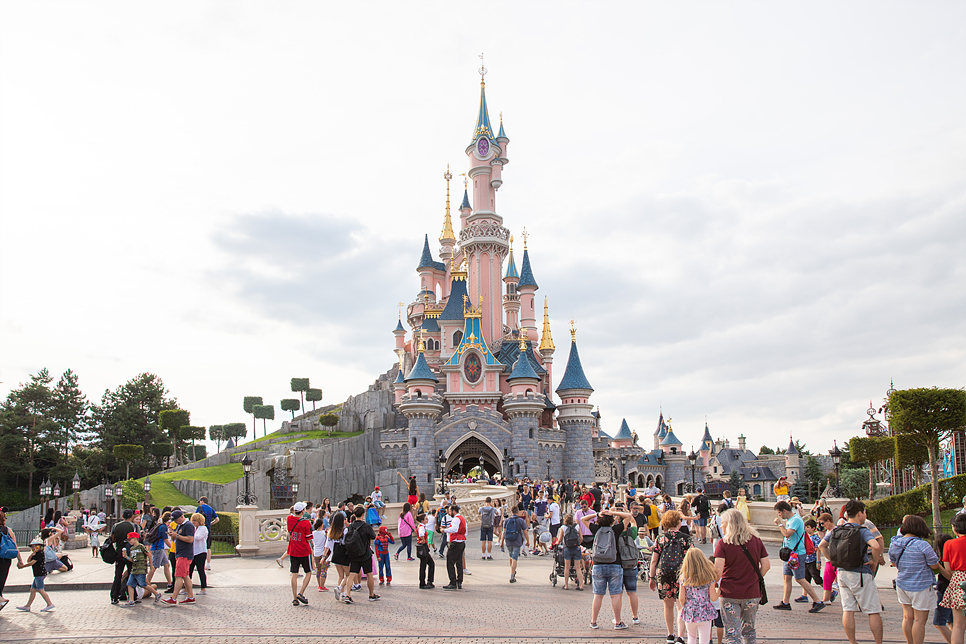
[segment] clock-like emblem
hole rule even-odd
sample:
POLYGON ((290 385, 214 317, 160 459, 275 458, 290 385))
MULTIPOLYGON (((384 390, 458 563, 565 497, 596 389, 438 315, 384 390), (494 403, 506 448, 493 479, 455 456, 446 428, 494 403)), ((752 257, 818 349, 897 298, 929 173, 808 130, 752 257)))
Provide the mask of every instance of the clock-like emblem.
POLYGON ((481 137, 478 141, 477 146, 478 152, 480 156, 487 156, 489 149, 489 142, 485 137, 481 137))

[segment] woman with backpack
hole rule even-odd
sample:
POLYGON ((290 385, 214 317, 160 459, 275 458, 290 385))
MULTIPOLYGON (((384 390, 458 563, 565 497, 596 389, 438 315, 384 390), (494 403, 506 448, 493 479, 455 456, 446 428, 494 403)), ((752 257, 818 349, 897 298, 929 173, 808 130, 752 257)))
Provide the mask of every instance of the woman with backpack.
POLYGON ((592 575, 594 597, 592 607, 592 619, 590 625, 592 629, 598 629, 597 619, 605 594, 610 594, 615 623, 615 630, 622 630, 627 628, 621 617, 624 574, 617 545, 618 538, 623 534, 624 528, 623 522, 615 522, 615 513, 610 510, 603 510, 595 516, 586 515, 581 518, 581 523, 594 534, 593 557, 593 570, 592 575), (596 523, 591 523, 596 517, 596 523))
POLYGON ((14 531, 6 526, 6 507, 0 507, 0 611, 10 602, 3 597, 3 592, 10 568, 11 563, 15 558, 18 563, 18 567, 22 567, 23 562, 23 558, 17 547, 14 531))
POLYGON ((763 594, 761 578, 768 572, 770 565, 767 552, 755 529, 750 525, 742 512, 737 509, 729 509, 720 514, 722 536, 714 548, 714 564, 720 576, 719 582, 721 607, 720 613, 725 633, 724 641, 733 644, 752 641, 756 639, 755 619, 763 594))
POLYGON ((149 546, 151 557, 149 571, 146 580, 147 585, 151 585, 154 575, 158 569, 162 569, 168 586, 172 583, 171 570, 168 556, 168 549, 170 545, 167 526, 170 521, 171 511, 160 514, 160 510, 155 507, 151 510, 156 517, 155 526, 145 535, 145 542, 149 546))
POLYGON ((563 525, 552 546, 562 545, 562 550, 564 565, 564 578, 563 589, 568 590, 570 568, 572 564, 576 571, 576 590, 582 591, 581 581, 583 577, 583 570, 582 559, 580 551, 581 535, 575 523, 573 514, 567 513, 563 519, 563 525))
POLYGON ((680 595, 679 575, 687 550, 693 546, 690 534, 682 530, 682 514, 674 509, 664 513, 661 520, 662 533, 655 542, 649 574, 650 578, 649 586, 652 591, 657 590, 659 598, 664 604, 664 612, 665 622, 668 633, 666 640, 667 644, 684 641, 685 628, 682 620, 675 618, 675 605, 680 595), (676 641, 674 635, 676 621, 678 636, 676 641))

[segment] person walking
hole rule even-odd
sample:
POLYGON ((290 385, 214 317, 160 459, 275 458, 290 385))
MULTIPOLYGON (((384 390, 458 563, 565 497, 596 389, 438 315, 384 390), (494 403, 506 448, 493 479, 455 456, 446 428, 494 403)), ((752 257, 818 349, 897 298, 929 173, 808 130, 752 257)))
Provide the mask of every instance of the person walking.
POLYGON ((782 602, 772 607, 777 610, 791 611, 790 603, 793 578, 801 586, 804 592, 813 601, 809 613, 816 613, 825 608, 824 602, 818 598, 811 584, 806 581, 806 568, 804 564, 806 553, 805 539, 808 539, 802 517, 792 509, 788 501, 782 500, 775 504, 774 508, 777 515, 774 522, 784 536, 783 553, 787 553, 787 558, 782 555, 784 561, 783 572, 784 581, 782 602))
POLYGON ((146 578, 150 560, 150 554, 147 548, 139 542, 139 532, 131 532, 128 536, 128 547, 121 555, 131 563, 131 568, 127 582, 127 587, 129 600, 119 606, 126 607, 133 607, 137 604, 137 588, 147 589, 146 578))
POLYGON ((206 565, 207 557, 209 553, 208 548, 208 540, 209 532, 206 526, 206 517, 200 513, 194 513, 191 517, 191 522, 195 529, 194 537, 192 542, 193 554, 191 563, 189 564, 188 577, 191 577, 195 568, 198 568, 200 587, 199 594, 206 595, 207 586, 206 565))
POLYGON ((172 584, 171 571, 168 556, 168 549, 171 544, 168 534, 168 525, 170 521, 171 512, 164 512, 144 539, 150 547, 151 565, 146 581, 147 586, 153 583, 153 577, 159 568, 163 570, 167 584, 172 584))
POLYGON ((582 591, 583 567, 580 549, 581 536, 578 527, 575 523, 573 514, 569 513, 564 515, 562 526, 553 546, 561 545, 564 564, 564 578, 563 589, 568 590, 571 566, 575 569, 576 583, 576 591, 582 591))
POLYGON ((935 580, 934 575, 937 571, 944 576, 948 573, 941 567, 938 555, 928 543, 931 533, 923 519, 914 515, 906 515, 903 519, 898 536, 892 539, 889 548, 889 559, 897 569, 896 586, 897 595, 903 611, 902 630, 908 644, 923 644, 926 624, 930 611, 935 605, 935 598, 932 588, 935 580))
POLYGON ((714 566, 698 548, 691 548, 687 553, 681 568, 681 584, 683 591, 679 595, 679 605, 681 617, 685 624, 688 635, 688 644, 710 644, 712 622, 717 619, 718 613, 712 602, 716 601, 720 595, 716 583, 719 578, 719 574, 714 566))
POLYGON ((381 597, 374 592, 373 555, 371 545, 376 536, 370 525, 363 520, 365 510, 360 506, 354 509, 355 520, 349 526, 344 541, 346 552, 349 559, 349 579, 346 583, 343 602, 352 605, 351 591, 353 586, 361 585, 361 575, 365 571, 369 597, 369 601, 377 601, 381 597))
POLYGON ((664 614, 667 633, 666 644, 683 643, 685 630, 683 621, 675 618, 675 603, 680 599, 680 589, 679 578, 680 570, 687 552, 692 546, 691 535, 682 530, 682 515, 676 510, 669 510, 663 513, 661 521, 662 533, 655 542, 649 573, 650 578, 649 585, 651 591, 657 590, 659 599, 664 603, 664 614), (678 637, 674 638, 676 622, 678 637))
POLYGON ((771 567, 766 549, 756 531, 747 521, 743 513, 736 509, 729 509, 721 514, 722 538, 716 543, 714 551, 714 564, 720 578, 721 614, 724 630, 724 641, 728 644, 753 644, 756 640, 755 621, 763 590, 763 577, 771 567))
POLYGON ((206 570, 211 570, 212 537, 212 530, 213 526, 219 523, 220 519, 215 511, 209 504, 208 498, 205 496, 199 497, 199 504, 196 509, 196 513, 202 514, 204 518, 206 545, 206 560, 205 562, 206 570))
POLYGON ((492 559, 493 531, 493 518, 496 513, 496 511, 492 504, 492 500, 489 496, 485 498, 485 504, 478 509, 481 522, 480 533, 481 549, 482 553, 481 560, 492 559))
MULTIPOLYGON (((378 562, 379 584, 381 587, 384 583, 391 586, 392 578, 392 573, 389 555, 389 545, 395 543, 393 538, 388 529, 384 526, 378 528, 378 534, 374 542, 375 550, 375 554, 378 562)), ((417 557, 418 555, 418 545, 417 547, 417 557)))
POLYGON ((395 553, 394 558, 398 561, 400 552, 405 549, 407 554, 407 561, 414 561, 412 554, 412 535, 415 530, 415 520, 413 516, 411 504, 408 502, 404 504, 397 523, 397 532, 400 538, 400 545, 395 553))
POLYGON ((515 583, 518 558, 524 543, 529 549, 529 532, 527 528, 526 513, 523 504, 519 503, 516 507, 516 513, 511 513, 504 521, 501 533, 501 550, 508 549, 510 572, 509 583, 515 583))
POLYGON ((313 555, 313 562, 315 569, 319 592, 328 592, 329 589, 325 586, 328 568, 330 567, 331 555, 325 522, 320 508, 318 516, 313 525, 312 545, 313 555))
POLYGON ((599 628, 597 621, 604 595, 609 593, 614 617, 615 630, 624 630, 628 626, 621 620, 621 610, 624 574, 617 545, 618 541, 624 530, 623 522, 615 522, 615 516, 612 510, 602 510, 595 517, 587 515, 580 520, 594 534, 593 555, 594 563, 592 571, 593 590, 594 594, 590 626, 593 630, 599 628), (597 523, 590 524, 595 518, 597 523))
POLYGON ((46 605, 40 612, 48 612, 54 609, 55 607, 49 595, 45 590, 44 583, 47 574, 44 555, 44 543, 42 539, 36 538, 29 543, 31 550, 26 561, 18 561, 18 569, 31 567, 34 576, 27 603, 23 606, 17 606, 18 611, 30 612, 32 604, 38 593, 45 600, 46 605))
POLYGON ((460 507, 456 504, 449 506, 451 523, 444 531, 448 538, 449 544, 446 558, 449 583, 442 588, 448 590, 462 589, 464 572, 463 559, 467 529, 466 521, 460 514, 460 507))
POLYGON ((187 598, 179 603, 183 604, 194 604, 195 600, 189 573, 189 568, 194 556, 194 540, 195 528, 194 524, 185 518, 182 510, 176 509, 171 513, 171 517, 177 527, 172 534, 175 548, 175 555, 174 584, 172 591, 172 597, 162 600, 163 605, 178 605, 177 599, 182 588, 186 591, 187 598))
POLYGON ((429 536, 433 533, 428 529, 429 515, 425 514, 421 514, 417 516, 416 549, 417 557, 420 561, 419 574, 419 589, 430 589, 434 588, 435 565, 430 550, 429 536))
POLYGON ((701 544, 708 544, 708 522, 711 515, 711 510, 710 501, 704 492, 703 488, 699 488, 693 503, 693 507, 696 514, 697 536, 701 544))
POLYGON ((547 507, 546 517, 548 517, 549 525, 549 529, 552 539, 556 539, 559 530, 561 526, 562 517, 560 505, 556 499, 551 499, 547 507))
POLYGON ((328 544, 331 550, 331 560, 339 575, 339 582, 333 586, 336 601, 341 601, 344 588, 348 582, 349 560, 345 549, 344 540, 347 529, 346 516, 342 511, 332 514, 328 536, 328 544))
POLYGON ((8 576, 11 563, 15 558, 18 563, 18 569, 23 568, 23 558, 17 547, 15 533, 6 524, 6 507, 0 507, 0 611, 10 602, 2 596, 8 576))
POLYGON ((123 509, 122 514, 122 520, 117 523, 111 532, 110 537, 116 552, 114 580, 110 591, 111 603, 117 605, 123 597, 124 591, 123 576, 125 569, 130 570, 130 563, 121 554, 127 545, 127 535, 137 529, 131 520, 134 514, 132 509, 123 509))
MULTIPOLYGON (((312 578, 311 563, 313 530, 311 521, 303 516, 306 505, 302 502, 297 502, 293 507, 294 512, 287 517, 288 544, 286 552, 290 560, 290 582, 292 594, 292 606, 309 603, 304 594, 312 578), (305 573, 300 589, 298 583, 299 570, 305 573)), ((364 514, 365 510, 360 506, 358 516, 364 514)))

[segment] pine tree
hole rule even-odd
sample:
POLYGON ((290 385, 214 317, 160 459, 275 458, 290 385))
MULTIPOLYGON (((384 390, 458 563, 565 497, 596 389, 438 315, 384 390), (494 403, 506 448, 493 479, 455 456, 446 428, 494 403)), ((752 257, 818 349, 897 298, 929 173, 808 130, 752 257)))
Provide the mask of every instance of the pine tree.
POLYGON ((80 390, 78 384, 78 377, 69 368, 62 375, 52 393, 52 402, 54 419, 58 423, 62 435, 63 463, 67 462, 71 443, 77 443, 87 438, 89 404, 86 397, 80 390))

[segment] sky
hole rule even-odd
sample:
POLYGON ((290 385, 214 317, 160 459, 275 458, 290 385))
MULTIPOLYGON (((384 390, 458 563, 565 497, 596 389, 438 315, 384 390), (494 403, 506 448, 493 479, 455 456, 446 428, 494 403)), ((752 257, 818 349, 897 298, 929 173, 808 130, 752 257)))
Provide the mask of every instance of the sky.
POLYGON ((575 319, 579 352, 606 430, 615 434, 623 417, 648 445, 662 409, 686 447, 698 444, 706 421, 716 439, 746 436, 750 447, 787 445, 790 434, 818 453, 859 433, 870 400, 878 407, 891 379, 897 388, 966 386, 966 4, 954 2, 809 3, 493 2, 487 3, 3 2, 0 16, 0 397, 45 366, 56 376, 70 367, 92 402, 143 371, 157 374, 198 426, 247 420, 241 398, 260 394, 268 404, 290 397, 289 378, 308 376, 330 405, 362 391, 392 365, 397 303, 415 299, 423 236, 439 237, 444 209, 446 164, 462 173, 479 103, 479 54, 484 52, 490 117, 502 115, 510 144, 496 208, 516 238, 526 225, 534 275, 549 303, 559 380, 566 362, 569 320, 575 319))

